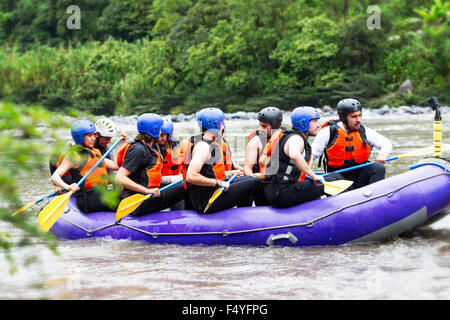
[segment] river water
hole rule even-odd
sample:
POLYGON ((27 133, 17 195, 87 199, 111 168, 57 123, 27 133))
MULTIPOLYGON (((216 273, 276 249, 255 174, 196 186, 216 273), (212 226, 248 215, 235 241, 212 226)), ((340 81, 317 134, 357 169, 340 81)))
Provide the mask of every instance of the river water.
MULTIPOLYGON (((40 243, 14 250, 12 254, 20 268, 13 276, 8 273, 10 265, 3 255, 0 256, 0 299, 187 299, 191 300, 216 299, 266 299, 270 300, 315 299, 450 299, 450 216, 434 224, 384 242, 375 244, 301 248, 279 247, 151 245, 147 243, 126 240, 94 239, 59 242, 59 256, 53 253, 40 243), (20 264, 37 252, 40 258, 39 262, 26 266, 20 264)), ((432 145, 433 133, 433 118, 432 114, 383 116, 365 113, 363 123, 368 127, 375 129, 392 140, 394 147, 392 155, 397 155, 432 145)), ((231 145, 234 159, 243 165, 246 135, 257 125, 256 120, 235 120, 226 122, 226 136, 231 145)), ((42 164, 42 169, 22 179, 22 196, 25 204, 52 192, 47 164, 42 164)), ((408 158, 387 163, 387 177, 403 172, 418 159, 408 158)), ((175 135, 181 138, 197 131, 195 122, 175 123, 175 135)), ((5 223, 0 223, 0 232, 10 232, 15 239, 21 234, 5 223)), ((448 141, 450 116, 446 113, 443 117, 444 127, 444 142, 448 141)), ((134 125, 123 126, 130 138, 135 134, 134 125)))

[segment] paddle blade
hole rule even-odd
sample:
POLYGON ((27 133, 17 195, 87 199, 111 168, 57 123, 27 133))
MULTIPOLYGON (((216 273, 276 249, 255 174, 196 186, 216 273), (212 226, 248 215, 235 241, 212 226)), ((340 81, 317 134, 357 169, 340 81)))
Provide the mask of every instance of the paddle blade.
POLYGON ((206 212, 215 200, 219 197, 222 192, 222 188, 218 188, 220 189, 217 189, 209 200, 207 205, 204 211, 205 214, 206 212))
MULTIPOLYGON (((429 146, 431 147, 427 147, 420 149, 407 153, 397 156, 399 160, 400 159, 409 157, 413 157, 420 156, 430 154, 430 155, 434 154, 435 150, 435 147, 433 146, 429 146)), ((450 144, 443 143, 441 146, 441 151, 444 152, 449 151, 450 149, 450 144)))
POLYGON ((12 215, 13 216, 14 216, 23 211, 28 209, 30 207, 35 204, 35 202, 31 202, 33 203, 30 203, 26 205, 15 211, 12 215))
POLYGON ((435 147, 431 146, 429 147, 428 147, 417 150, 407 153, 403 154, 398 156, 398 159, 402 159, 403 158, 419 156, 424 155, 430 154, 434 153, 434 148, 435 147))
POLYGON ((350 187, 353 183, 353 181, 347 180, 335 180, 337 181, 332 181, 326 182, 328 181, 321 181, 324 185, 324 190, 326 194, 332 195, 336 195, 344 191, 350 187))
POLYGON ((126 198, 121 201, 116 212, 116 221, 117 221, 136 210, 141 204, 144 201, 150 197, 150 195, 146 195, 140 194, 138 193, 126 198))
POLYGON ((44 232, 47 232, 59 218, 62 215, 71 195, 73 194, 73 190, 67 193, 57 197, 53 200, 40 212, 38 216, 38 220, 39 224, 44 232))

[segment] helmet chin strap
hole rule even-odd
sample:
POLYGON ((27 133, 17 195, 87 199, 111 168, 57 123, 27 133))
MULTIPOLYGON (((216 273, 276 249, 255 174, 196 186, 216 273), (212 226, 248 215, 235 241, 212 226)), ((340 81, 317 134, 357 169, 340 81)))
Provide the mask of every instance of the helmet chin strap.
POLYGON ((344 124, 344 127, 347 131, 352 132, 350 131, 354 131, 356 130, 351 130, 349 126, 348 127, 347 115, 346 115, 343 117, 339 116, 340 121, 344 124))
POLYGON ((301 133, 307 138, 309 137, 309 130, 305 132, 300 130, 301 129, 295 128, 295 130, 299 131, 301 133))

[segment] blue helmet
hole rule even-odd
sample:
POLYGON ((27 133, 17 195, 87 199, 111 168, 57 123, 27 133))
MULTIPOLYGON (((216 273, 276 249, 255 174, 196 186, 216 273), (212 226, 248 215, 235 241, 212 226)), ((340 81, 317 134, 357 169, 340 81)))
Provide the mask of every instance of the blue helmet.
POLYGON ((73 122, 71 129, 71 133, 72 137, 75 142, 76 143, 82 145, 84 144, 84 135, 88 134, 89 133, 96 132, 96 129, 95 124, 88 120, 77 120, 73 122))
POLYGON ((298 107, 292 111, 291 116, 291 121, 293 128, 295 128, 303 132, 308 132, 309 128, 309 124, 310 120, 315 119, 320 119, 320 115, 317 109, 312 107, 306 106, 301 106, 303 107, 298 107))
POLYGON ((198 124, 201 129, 205 129, 215 133, 219 132, 220 128, 220 125, 223 120, 225 120, 225 115, 221 109, 209 107, 204 109, 200 110, 197 115, 197 120, 198 124))
POLYGON ((168 141, 171 141, 172 135, 174 128, 173 122, 168 118, 164 118, 163 120, 163 124, 161 128, 161 134, 168 134, 168 141))
POLYGON ((158 138, 161 128, 163 124, 163 120, 159 115, 152 113, 145 113, 138 117, 137 122, 137 131, 142 133, 146 133, 150 135, 154 138, 158 138))

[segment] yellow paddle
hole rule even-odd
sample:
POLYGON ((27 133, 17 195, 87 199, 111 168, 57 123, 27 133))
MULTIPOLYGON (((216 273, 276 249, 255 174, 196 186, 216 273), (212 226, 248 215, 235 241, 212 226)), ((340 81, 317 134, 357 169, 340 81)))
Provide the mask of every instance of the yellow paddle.
MULTIPOLYGON (((218 188, 213 194, 209 200, 207 205, 205 209, 204 208, 204 213, 206 213, 206 212, 212 204, 220 195, 225 189, 225 187, 220 187, 222 188, 218 188)), ((236 173, 227 181, 230 183, 237 177, 238 173, 236 173)))
MULTIPOLYGON (((44 232, 47 232, 59 218, 61 216, 70 197, 73 193, 73 189, 66 194, 61 195, 52 200, 38 215, 38 220, 39 224, 44 232)), ((77 184, 79 186, 83 183, 86 178, 94 171, 120 142, 123 138, 123 135, 119 139, 86 174, 77 184)))
MULTIPOLYGON (((33 201, 35 202, 31 202, 20 208, 13 213, 12 216, 14 216, 23 211, 26 210, 35 204, 39 203, 37 202, 39 201, 33 201)), ((56 193, 50 195, 47 197, 50 197, 52 195, 56 195, 56 193)))
MULTIPOLYGON (((326 181, 323 179, 319 182, 324 185, 324 192, 327 194, 332 195, 336 195, 344 191, 348 188, 353 184, 353 181, 347 180, 326 181)), ((308 176, 305 177, 311 180, 312 180, 312 178, 308 176)))
POLYGON ((38 216, 38 220, 39 224, 44 232, 47 232, 59 218, 63 212, 71 195, 73 194, 73 189, 67 193, 57 197, 53 200, 40 212, 38 216))
MULTIPOLYGON (((131 213, 137 209, 144 201, 152 197, 153 193, 147 194, 149 195, 145 195, 138 193, 137 193, 122 200, 120 203, 116 212, 116 221, 118 221, 127 215, 131 213)), ((163 191, 180 183, 184 181, 183 180, 179 180, 160 189, 160 191, 163 191)))
POLYGON ((339 180, 327 182, 324 180, 320 181, 324 186, 324 192, 327 194, 332 195, 336 195, 344 191, 348 188, 353 184, 353 181, 347 180, 339 180))

